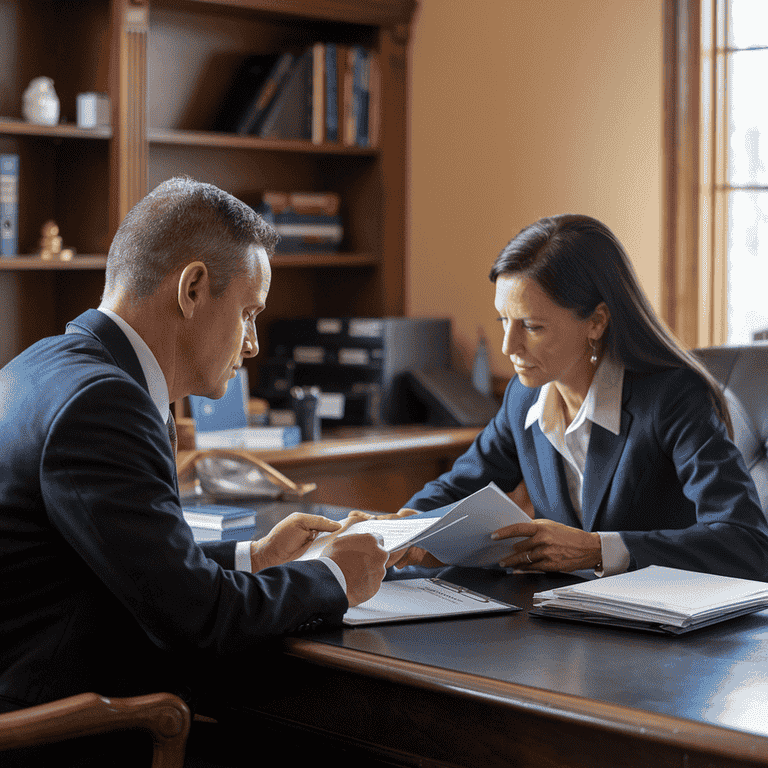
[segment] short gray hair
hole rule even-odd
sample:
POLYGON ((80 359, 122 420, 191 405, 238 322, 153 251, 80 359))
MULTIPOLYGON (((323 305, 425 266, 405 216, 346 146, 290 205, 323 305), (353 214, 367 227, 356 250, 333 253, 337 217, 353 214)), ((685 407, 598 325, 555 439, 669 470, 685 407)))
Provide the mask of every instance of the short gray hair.
POLYGON ((134 206, 120 225, 110 247, 106 265, 105 296, 120 286, 130 292, 135 299, 143 299, 153 294, 165 277, 193 261, 198 260, 206 264, 210 274, 212 294, 216 297, 225 290, 233 278, 248 269, 247 253, 250 246, 262 246, 271 257, 279 237, 273 228, 250 207, 230 194, 211 184, 199 182, 183 175, 163 182, 134 206))

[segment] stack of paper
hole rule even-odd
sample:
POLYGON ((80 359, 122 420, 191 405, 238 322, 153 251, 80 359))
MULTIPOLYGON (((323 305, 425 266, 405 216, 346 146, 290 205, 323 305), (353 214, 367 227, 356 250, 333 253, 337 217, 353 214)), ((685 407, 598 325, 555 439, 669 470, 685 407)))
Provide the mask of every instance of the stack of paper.
POLYGON ((493 483, 466 498, 430 512, 403 518, 378 520, 374 518, 356 523, 340 533, 319 535, 309 550, 299 559, 310 559, 318 557, 323 549, 337 536, 362 533, 376 533, 382 537, 386 551, 393 552, 411 546, 418 546, 428 551, 444 564, 480 567, 497 567, 500 560, 509 554, 516 539, 495 541, 490 538, 492 532, 513 523, 530 522, 531 518, 493 483))
POLYGON ((642 628, 676 634, 768 607, 768 583, 657 566, 650 566, 643 569, 597 580, 559 588, 534 594, 534 615, 573 619, 590 622, 642 628))

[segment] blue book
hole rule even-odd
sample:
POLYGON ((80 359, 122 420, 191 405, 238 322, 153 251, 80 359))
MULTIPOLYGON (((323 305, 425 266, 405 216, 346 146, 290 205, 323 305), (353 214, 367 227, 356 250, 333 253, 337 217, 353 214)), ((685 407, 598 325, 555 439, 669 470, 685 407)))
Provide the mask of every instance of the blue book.
POLYGON ((18 199, 19 177, 19 156, 15 154, 0 154, 0 257, 11 257, 18 254, 18 199))
POLYGON ((227 540, 242 541, 248 541, 252 539, 256 528, 252 524, 251 526, 240 527, 223 530, 208 529, 195 526, 190 526, 195 542, 200 543, 211 541, 223 541, 227 540))
POLYGON ((208 504, 183 506, 182 511, 185 521, 191 526, 198 528, 217 531, 251 526, 255 524, 255 511, 251 509, 226 505, 208 504))
POLYGON ((326 86, 325 90, 326 106, 325 110, 326 116, 326 140, 332 142, 339 141, 338 81, 337 46, 332 43, 327 43, 325 50, 325 70, 326 86))
POLYGON ((356 60, 355 83, 355 108, 357 112, 356 126, 357 132, 356 143, 361 146, 369 146, 369 111, 370 89, 370 63, 369 52, 365 49, 359 47, 356 60))
POLYGON ((240 368, 235 377, 230 380, 225 394, 220 400, 215 400, 201 396, 189 395, 189 401, 196 432, 209 432, 228 429, 244 428, 248 426, 248 420, 246 408, 249 395, 247 379, 247 374, 244 368, 240 368))

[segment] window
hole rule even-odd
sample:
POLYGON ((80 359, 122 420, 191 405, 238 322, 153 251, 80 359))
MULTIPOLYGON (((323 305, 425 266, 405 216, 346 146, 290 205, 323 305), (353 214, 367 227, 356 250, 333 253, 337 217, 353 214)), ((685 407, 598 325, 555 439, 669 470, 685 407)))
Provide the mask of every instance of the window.
POLYGON ((768 329, 768 98, 765 91, 768 78, 768 2, 764 0, 702 0, 702 162, 703 170, 702 219, 708 222, 709 239, 702 242, 703 260, 709 264, 708 277, 703 286, 711 305, 710 335, 713 343, 749 343, 757 333, 768 329))
POLYGON ((665 5, 665 221, 665 273, 662 314, 687 347, 729 343, 749 343, 755 334, 768 328, 768 106, 765 84, 768 80, 768 2, 764 0, 666 0, 665 5))

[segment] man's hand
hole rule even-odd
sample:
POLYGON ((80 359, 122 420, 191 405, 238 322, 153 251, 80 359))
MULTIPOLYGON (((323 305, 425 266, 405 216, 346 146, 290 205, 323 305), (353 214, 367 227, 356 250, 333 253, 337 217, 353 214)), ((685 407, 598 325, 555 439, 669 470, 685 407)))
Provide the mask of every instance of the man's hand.
POLYGON ((595 568, 602 560, 600 534, 588 532, 546 519, 537 519, 529 523, 518 523, 499 529, 492 534, 493 539, 499 539, 527 537, 512 547, 513 554, 500 561, 499 566, 525 570, 554 571, 568 572, 586 568, 595 568))
POLYGON ((375 596, 386 573, 387 551, 382 547, 383 542, 380 536, 369 534, 349 534, 335 540, 324 549, 322 555, 331 559, 342 569, 347 585, 347 596, 351 608, 375 596))
POLYGON ((265 568, 291 561, 301 556, 315 539, 319 532, 335 532, 341 528, 341 524, 321 516, 299 513, 293 513, 275 525, 265 537, 251 543, 251 557, 252 571, 255 573, 265 568))
POLYGON ((416 546, 413 546, 408 548, 391 553, 387 564, 387 568, 393 566, 399 569, 412 565, 418 565, 429 568, 434 568, 443 567, 445 564, 440 561, 429 552, 416 546))

